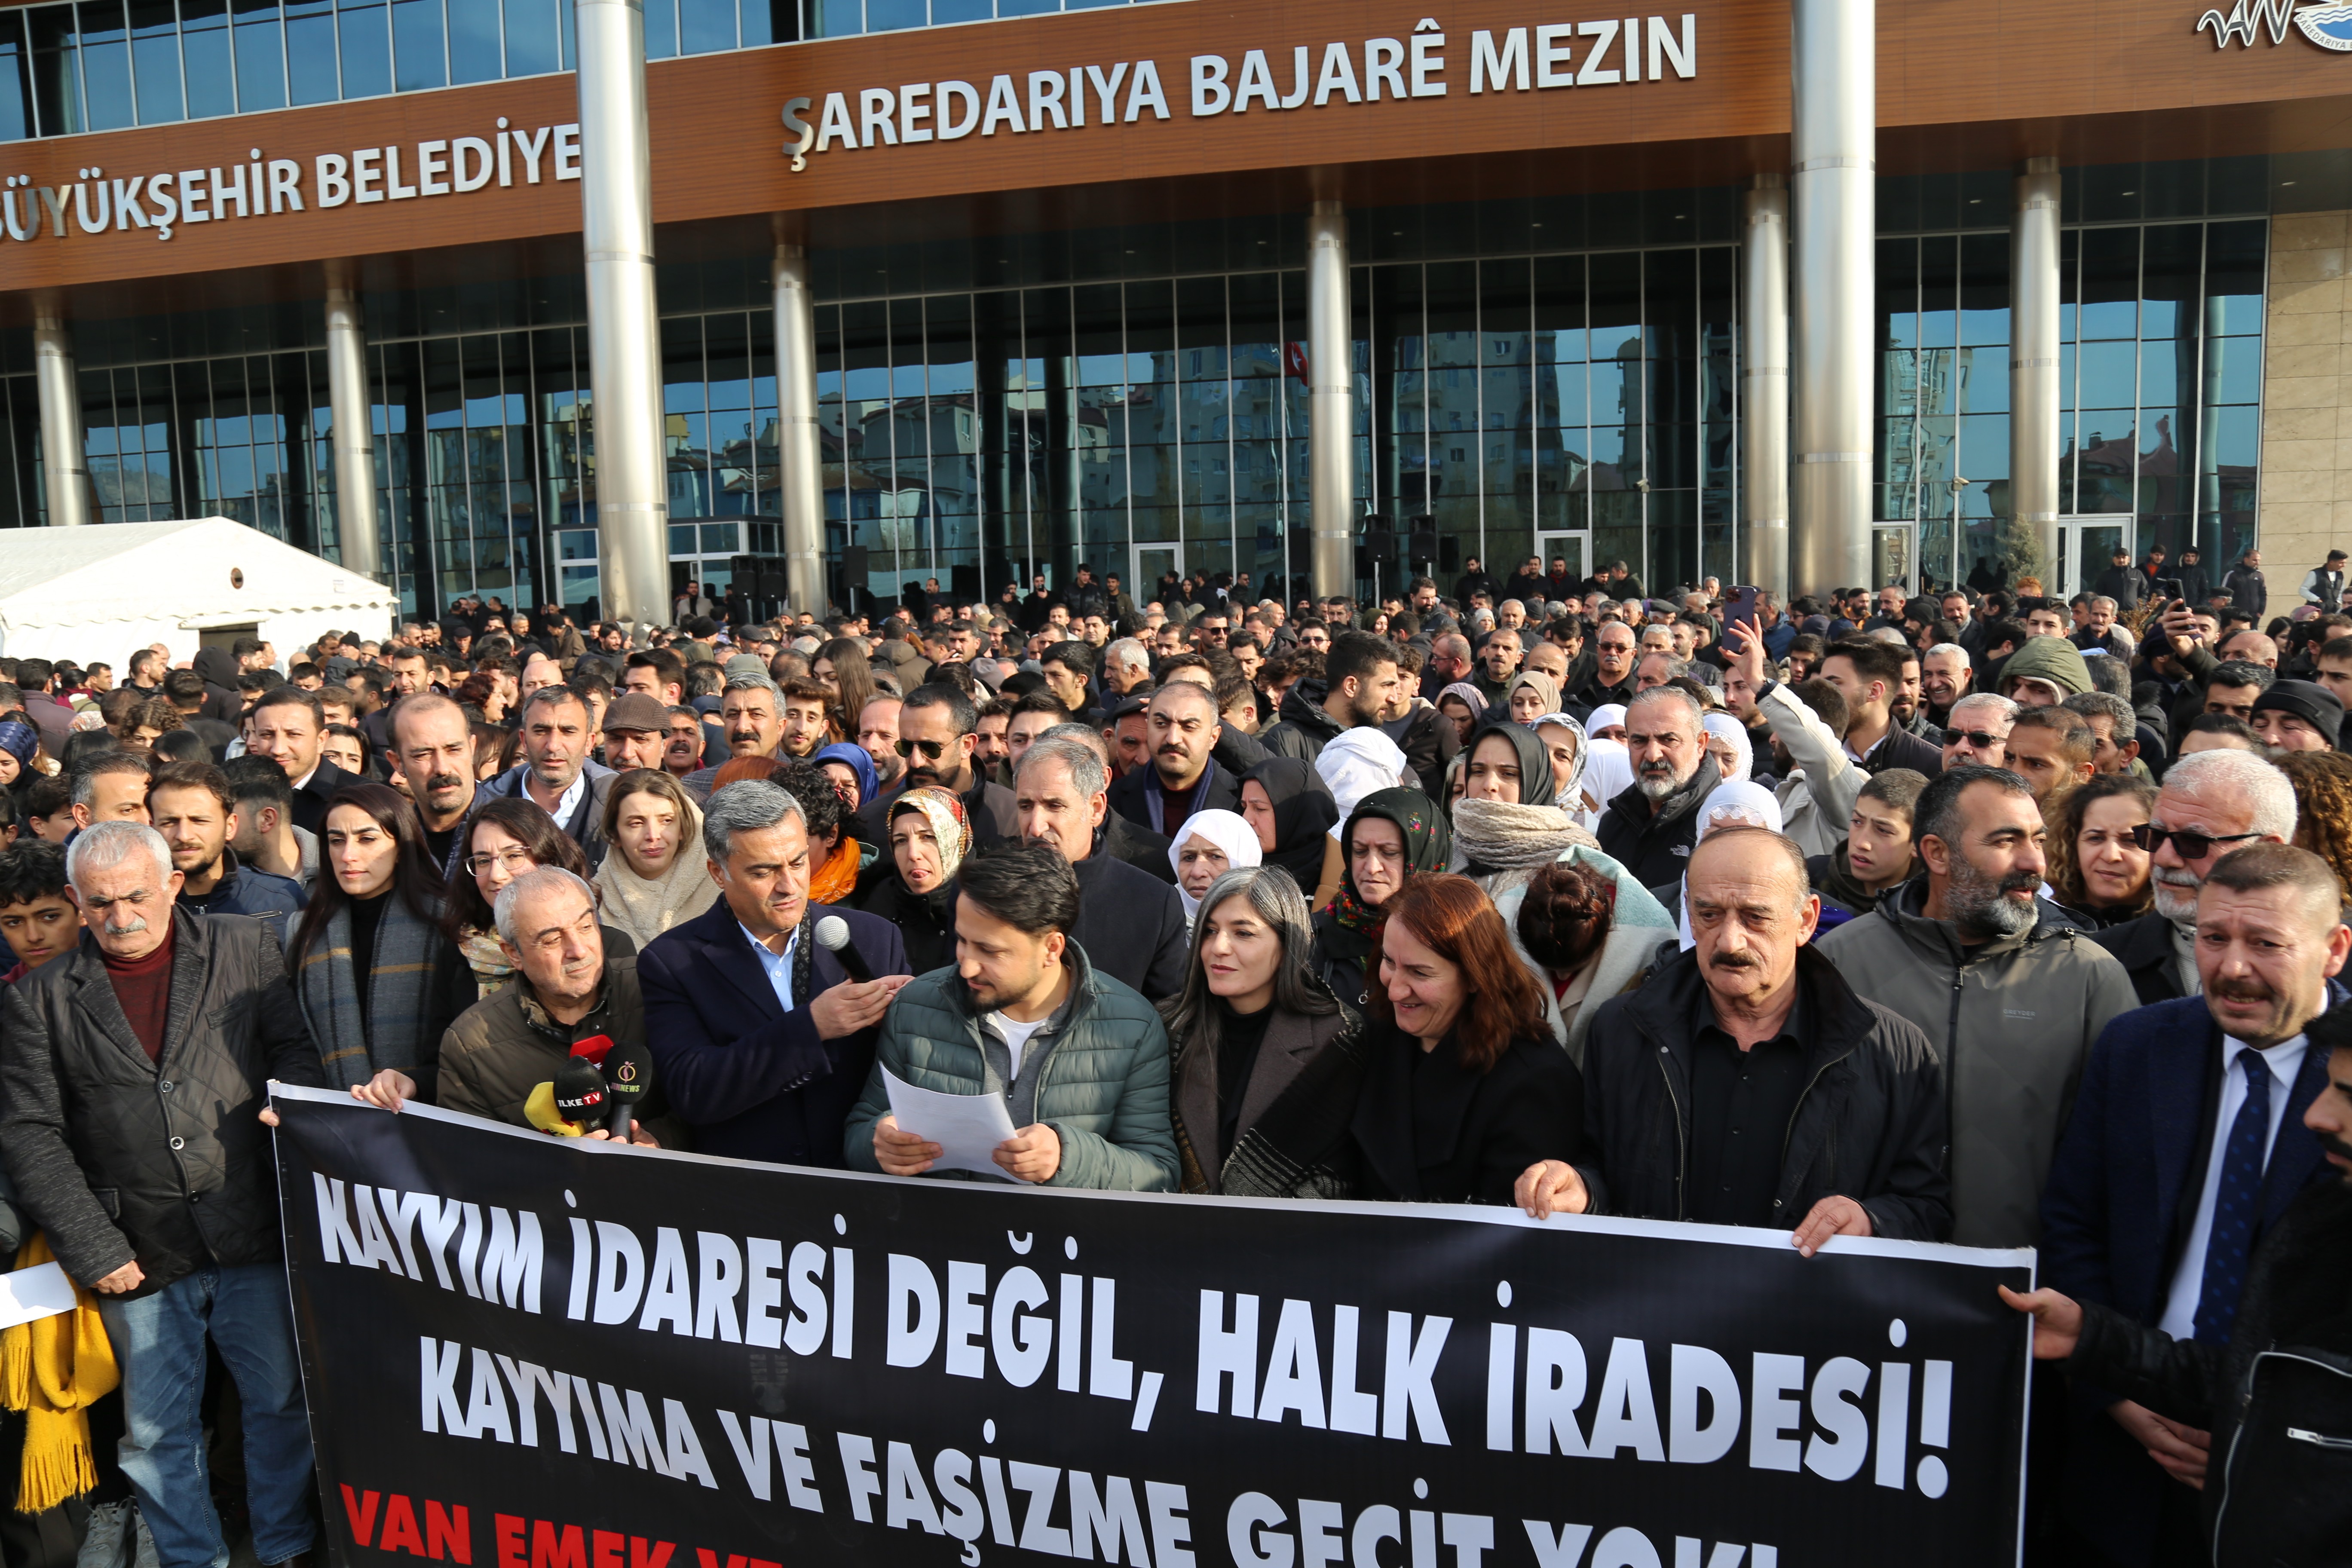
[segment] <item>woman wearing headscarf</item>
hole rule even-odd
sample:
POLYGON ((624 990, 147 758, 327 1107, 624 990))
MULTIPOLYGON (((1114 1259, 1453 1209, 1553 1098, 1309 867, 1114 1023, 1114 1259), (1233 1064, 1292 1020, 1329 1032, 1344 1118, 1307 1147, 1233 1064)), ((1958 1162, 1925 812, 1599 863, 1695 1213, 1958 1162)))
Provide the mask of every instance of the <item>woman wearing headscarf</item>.
POLYGON ((1517 674, 1504 691, 1500 704, 1503 716, 1520 724, 1530 723, 1540 715, 1559 710, 1561 695, 1557 682, 1545 672, 1529 670, 1517 674))
POLYGON ((1531 727, 1500 721, 1490 722, 1478 731, 1463 753, 1465 757, 1464 800, 1483 799, 1532 806, 1550 806, 1554 801, 1553 768, 1548 749, 1531 727))
POLYGON ((1306 902, 1288 876, 1263 867, 1235 869, 1217 879, 1201 898, 1185 983, 1178 994, 1160 1005, 1173 1053, 1170 1095, 1181 1163, 1181 1191, 1240 1196, 1336 1199, 1352 1195, 1356 1165, 1350 1123, 1363 1076, 1362 1019, 1319 983, 1308 960, 1311 941, 1306 902))
POLYGON ((865 910, 892 921, 899 928, 911 973, 923 973, 955 963, 955 875, 971 845, 971 834, 961 798, 936 785, 908 789, 891 803, 887 820, 890 871, 878 879, 862 905, 865 910))
POLYGON ((20 795, 32 781, 46 776, 37 763, 40 750, 40 737, 37 727, 23 719, 13 717, 0 721, 0 786, 20 795))
POLYGON ((426 852, 422 825, 412 804, 385 785, 362 783, 344 785, 331 798, 322 824, 320 873, 306 908, 287 916, 287 962, 299 1010, 332 1087, 365 1090, 372 1102, 393 1107, 405 1100, 433 1100, 442 1034, 478 997, 467 963, 442 926, 445 895, 442 877, 426 852))
POLYGON ((1753 763, 1752 742, 1745 726, 1736 718, 1726 712, 1709 712, 1702 717, 1705 750, 1716 759, 1720 776, 1727 782, 1748 782, 1751 778, 1753 763))
POLYGON ((1533 721, 1529 727, 1535 730, 1549 759, 1554 786, 1554 804, 1572 814, 1574 803, 1578 800, 1589 747, 1582 724, 1565 712, 1548 712, 1533 721))
MULTIPOLYGON (((1412 786, 1413 779, 1406 755, 1394 741, 1376 728, 1359 726, 1345 731, 1326 744, 1315 761, 1316 772, 1332 794, 1339 816, 1346 817, 1361 800, 1379 790, 1412 786)), ((1336 843, 1339 836, 1336 824, 1331 832, 1336 843)))
POLYGON ((1452 847, 1452 826, 1425 795, 1409 788, 1390 788, 1367 795, 1352 811, 1339 835, 1345 858, 1341 886, 1329 907, 1314 914, 1314 968, 1331 991, 1350 1005, 1365 1005, 1386 907, 1413 877, 1445 870, 1452 847))
POLYGON ((641 769, 625 772, 613 782, 603 818, 603 834, 609 849, 591 881, 602 896, 601 917, 604 922, 627 933, 640 950, 668 930, 706 911, 718 896, 702 846, 700 812, 681 784, 666 772, 641 769))
POLYGON ((1624 704, 1606 703, 1593 709, 1586 721, 1586 731, 1592 740, 1607 739, 1622 742, 1624 736, 1627 710, 1624 704))
POLYGON ((1263 848, 1252 826, 1236 813, 1218 808, 1193 813, 1181 826, 1179 837, 1168 848, 1189 931, 1198 920, 1201 899, 1213 882, 1230 871, 1256 867, 1263 863, 1263 848))
POLYGON ((1442 714, 1455 724, 1459 742, 1466 742, 1486 712, 1488 706, 1487 700, 1475 686, 1467 681, 1458 681, 1447 685, 1440 690, 1435 704, 1442 714))
POLYGON ((852 817, 877 797, 880 789, 878 774, 872 759, 862 746, 840 742, 820 749, 811 760, 833 777, 836 786, 849 791, 844 796, 845 809, 852 817))
MULTIPOLYGON (((1327 874, 1334 890, 1339 881, 1340 855, 1337 842, 1329 837, 1329 828, 1340 819, 1336 800, 1310 763, 1296 758, 1273 756, 1247 770, 1239 789, 1240 813, 1256 833, 1265 863, 1286 869, 1310 900, 1323 887, 1327 874)), ((1318 907, 1331 896, 1327 893, 1310 907, 1318 907)))

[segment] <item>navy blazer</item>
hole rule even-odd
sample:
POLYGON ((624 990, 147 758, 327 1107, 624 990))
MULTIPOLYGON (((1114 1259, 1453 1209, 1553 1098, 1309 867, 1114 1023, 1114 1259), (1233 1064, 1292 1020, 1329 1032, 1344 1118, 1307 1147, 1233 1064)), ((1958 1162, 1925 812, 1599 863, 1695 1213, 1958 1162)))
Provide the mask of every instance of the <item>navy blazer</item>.
MULTIPOLYGON (((733 912, 722 897, 698 917, 656 938, 636 958, 646 1015, 646 1036, 659 1086, 672 1110, 695 1130, 695 1152, 778 1163, 843 1169, 843 1127, 870 1073, 878 1026, 839 1039, 819 1040, 804 994, 787 1015, 733 912)), ((814 922, 830 914, 847 921, 854 944, 876 976, 909 973, 899 932, 892 923, 861 911, 811 903, 802 918, 803 940, 813 941, 814 922)), ((835 955, 819 945, 813 955, 812 986, 819 994, 848 978, 835 955)))
MULTIPOLYGON (((2152 1327, 2162 1318, 2175 1272, 2193 1224, 2215 1133, 2208 1124, 2217 1105, 2222 1037, 2201 995, 2147 1005, 2113 1019, 2094 1047, 2043 1193, 2040 1282, 2079 1300, 2099 1301, 2152 1327)), ((2121 1563, 2145 1563, 2152 1556, 2164 1473, 2105 1413, 2113 1397, 2095 1388, 2077 1387, 2065 1497, 2071 1519, 2121 1563)), ((2305 1188, 2329 1175, 2320 1143, 2301 1120, 2326 1082, 2326 1051, 2308 1049, 2287 1103, 2266 1169, 2256 1242, 2305 1188)), ((2329 982, 2330 1007, 2347 998, 2344 986, 2329 982)))

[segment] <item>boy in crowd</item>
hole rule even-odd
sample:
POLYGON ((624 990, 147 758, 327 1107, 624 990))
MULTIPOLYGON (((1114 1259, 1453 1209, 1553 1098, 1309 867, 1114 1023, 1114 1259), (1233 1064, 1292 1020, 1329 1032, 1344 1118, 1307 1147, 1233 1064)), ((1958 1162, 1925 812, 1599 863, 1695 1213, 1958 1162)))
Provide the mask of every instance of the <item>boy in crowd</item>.
POLYGON ((64 849, 29 836, 0 854, 0 931, 16 962, 0 978, 0 984, 11 984, 51 960, 75 949, 80 931, 79 910, 68 896, 64 849))
POLYGON ((1858 792, 1846 839, 1832 854, 1810 857, 1807 870, 1822 901, 1821 925, 1823 930, 1872 911, 1879 896, 1906 880, 1916 868, 1913 843, 1914 807, 1927 782, 1926 775, 1911 769, 1889 769, 1870 778, 1858 792))

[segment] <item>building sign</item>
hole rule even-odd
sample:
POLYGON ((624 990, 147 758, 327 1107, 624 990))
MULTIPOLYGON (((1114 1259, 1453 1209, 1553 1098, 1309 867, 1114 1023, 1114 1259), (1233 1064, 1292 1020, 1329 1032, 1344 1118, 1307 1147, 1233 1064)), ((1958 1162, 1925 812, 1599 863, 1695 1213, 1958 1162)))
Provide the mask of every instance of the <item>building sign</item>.
POLYGON ((545 125, 525 132, 500 117, 489 133, 316 153, 309 161, 270 156, 256 146, 246 163, 120 176, 99 167, 81 168, 74 183, 36 186, 30 175, 12 174, 0 183, 0 225, 13 242, 149 229, 163 242, 186 226, 218 221, 247 220, 309 210, 467 195, 491 188, 581 178, 580 128, 577 123, 545 125))
POLYGON ((2283 44, 2290 26, 2315 46, 2334 52, 2352 52, 2352 5, 2328 3, 2296 5, 2295 0, 2234 0, 2227 16, 2218 9, 2207 9, 2198 20, 2196 31, 2212 30, 2217 49, 2226 49, 2233 38, 2252 49, 2258 31, 2266 31, 2273 45, 2283 44))
POLYGON ((1466 55, 1447 53, 1448 37, 1434 18, 1423 18, 1407 38, 1332 39, 1273 50, 1194 54, 1181 63, 1145 59, 995 74, 985 83, 953 79, 821 91, 793 97, 782 106, 782 123, 793 138, 782 148, 796 173, 820 153, 981 137, 1077 131, 1150 121, 1329 109, 1412 99, 1617 86, 1696 78, 1698 67, 1696 16, 1617 17, 1471 32, 1466 55))

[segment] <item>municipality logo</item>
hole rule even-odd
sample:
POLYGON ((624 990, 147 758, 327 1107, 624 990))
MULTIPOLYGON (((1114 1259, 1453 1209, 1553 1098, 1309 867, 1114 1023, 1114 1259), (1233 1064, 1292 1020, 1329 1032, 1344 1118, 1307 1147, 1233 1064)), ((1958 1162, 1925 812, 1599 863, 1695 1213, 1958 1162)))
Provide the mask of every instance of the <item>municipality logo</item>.
POLYGON ((2272 45, 2283 44, 2291 26, 2315 46, 2336 52, 2352 52, 2352 4, 2325 3, 2296 5, 2294 0, 2235 0, 2227 15, 2218 9, 2207 9, 2198 20, 2196 31, 2212 30, 2217 49, 2226 49, 2233 39, 2252 49, 2258 32, 2267 32, 2272 45))

